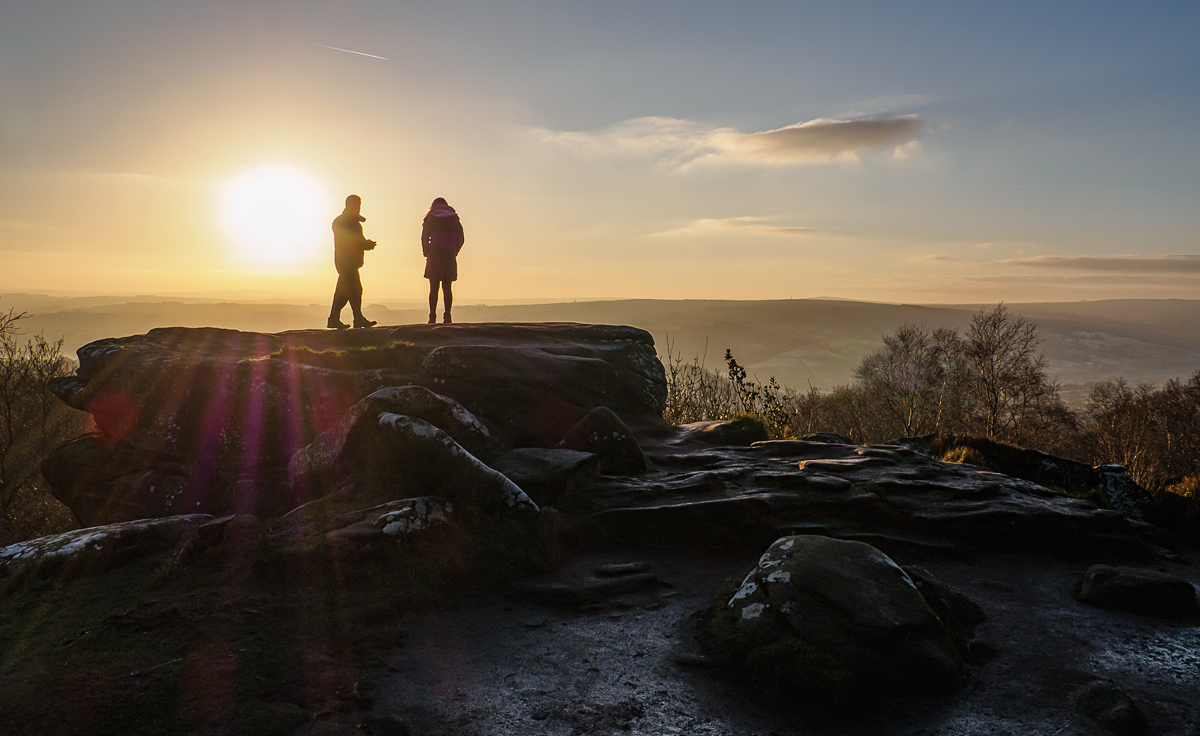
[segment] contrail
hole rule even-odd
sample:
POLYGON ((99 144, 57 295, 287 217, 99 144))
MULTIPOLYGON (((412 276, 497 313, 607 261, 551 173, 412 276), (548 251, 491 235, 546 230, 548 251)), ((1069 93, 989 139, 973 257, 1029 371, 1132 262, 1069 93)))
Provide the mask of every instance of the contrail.
POLYGON ((347 49, 314 43, 313 45, 322 48, 344 52, 382 60, 388 60, 387 57, 384 57, 362 52, 355 51, 347 49))

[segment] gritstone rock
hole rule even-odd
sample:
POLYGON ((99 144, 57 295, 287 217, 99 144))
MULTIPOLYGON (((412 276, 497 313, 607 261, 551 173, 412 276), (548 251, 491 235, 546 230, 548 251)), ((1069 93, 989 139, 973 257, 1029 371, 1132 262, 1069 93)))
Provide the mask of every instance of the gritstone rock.
POLYGON ((1077 689, 1070 695, 1070 700, 1080 714, 1102 726, 1107 732, 1116 736, 1137 736, 1145 731, 1144 719, 1134 700, 1110 680, 1094 680, 1077 689))
POLYGON ((492 467, 503 474, 532 496, 538 504, 558 504, 564 501, 583 498, 587 490, 600 477, 600 458, 593 453, 567 449, 519 448, 501 456, 492 462, 492 467))
POLYGON ((649 468, 649 464, 634 435, 613 411, 606 407, 596 407, 567 432, 559 444, 561 448, 598 454, 602 472, 615 475, 645 473, 649 468))
POLYGON ((681 429, 696 439, 708 444, 731 446, 749 446, 756 442, 769 440, 769 436, 761 422, 750 417, 740 417, 733 420, 705 421, 679 425, 681 429))
POLYGON ((1144 520, 1146 512, 1153 503, 1153 497, 1143 488, 1127 475, 1125 466, 1120 465, 1105 465, 1094 468, 1095 486, 1109 507, 1121 512, 1130 518, 1140 521, 1144 520))
MULTIPOLYGON (((495 324, 434 331, 417 327, 349 331, 305 330, 268 335, 210 328, 163 328, 138 336, 100 340, 80 348, 77 375, 53 380, 52 389, 66 404, 93 414, 101 435, 89 446, 67 446, 50 461, 68 472, 53 474, 52 488, 87 524, 190 512, 277 515, 289 510, 284 471, 290 458, 371 393, 391 387, 423 387, 464 407, 490 429, 501 430, 500 442, 550 447, 594 407, 608 406, 629 426, 661 425, 666 393, 665 375, 648 332, 628 327, 561 324, 495 324), (249 500, 238 497, 233 486, 250 477, 261 497, 249 500), (83 480, 94 466, 104 468, 93 482, 83 480)), ((454 418, 454 407, 411 388, 388 399, 402 403, 391 410, 442 425, 441 417, 454 418)), ((443 429, 484 460, 500 451, 474 428, 467 429, 455 419, 443 429)))
POLYGON ((708 647, 745 677, 760 684, 778 683, 795 695, 816 700, 846 701, 867 690, 891 694, 947 689, 960 684, 963 662, 947 629, 904 571, 878 549, 866 544, 814 536, 794 536, 781 538, 770 546, 736 592, 718 606, 707 634, 708 647))
POLYGON ((74 575, 99 573, 133 560, 176 549, 197 533, 198 527, 213 519, 207 515, 184 515, 158 519, 149 519, 81 529, 18 543, 0 549, 0 578, 28 575, 74 575))
POLYGON ((1197 604, 1195 587, 1187 581, 1159 571, 1099 564, 1089 568, 1074 590, 1074 594, 1080 601, 1104 608, 1121 609, 1152 616, 1171 617, 1191 617, 1200 615, 1200 608, 1197 604))
POLYGON ((374 415, 353 411, 311 445, 299 451, 289 465, 290 486, 297 495, 338 488, 327 507, 348 509, 372 502, 381 503, 414 496, 433 495, 447 498, 459 508, 491 513, 518 510, 537 511, 537 506, 523 491, 504 475, 488 467, 464 449, 446 433, 421 419, 385 412, 374 415))

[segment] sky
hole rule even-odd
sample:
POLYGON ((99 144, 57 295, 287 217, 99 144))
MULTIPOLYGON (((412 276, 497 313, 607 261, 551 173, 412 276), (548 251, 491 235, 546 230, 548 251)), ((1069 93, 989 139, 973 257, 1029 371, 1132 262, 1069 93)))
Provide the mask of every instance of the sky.
POLYGON ((455 298, 468 304, 530 299, 659 298, 762 299, 824 297, 919 303, 1200 297, 1200 4, 1193 2, 919 2, 496 1, 487 2, 223 2, 151 0, 41 0, 0 4, 0 292, 271 295, 326 301, 335 282, 329 224, 350 192, 362 196, 365 234, 379 243, 361 270, 367 302, 423 298, 420 221, 435 196, 458 208, 466 234, 455 298))

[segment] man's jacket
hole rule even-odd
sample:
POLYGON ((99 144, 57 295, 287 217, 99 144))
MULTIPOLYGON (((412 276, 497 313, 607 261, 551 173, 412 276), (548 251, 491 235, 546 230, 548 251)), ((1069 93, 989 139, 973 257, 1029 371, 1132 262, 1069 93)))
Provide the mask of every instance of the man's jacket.
POLYGON ((332 222, 335 251, 335 267, 339 273, 348 270, 355 270, 362 267, 364 263, 364 251, 372 248, 364 236, 361 223, 367 219, 360 215, 353 215, 345 211, 332 222))

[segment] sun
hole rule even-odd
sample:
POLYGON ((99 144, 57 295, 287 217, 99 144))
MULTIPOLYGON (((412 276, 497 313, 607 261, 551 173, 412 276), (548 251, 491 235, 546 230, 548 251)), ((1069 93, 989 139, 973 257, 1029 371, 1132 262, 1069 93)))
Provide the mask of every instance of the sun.
POLYGON ((261 267, 282 268, 295 267, 312 261, 322 253, 329 240, 330 200, 328 193, 314 178, 300 170, 287 166, 265 166, 238 175, 220 186, 219 203, 220 218, 224 229, 237 245, 239 258, 247 262, 261 267))

